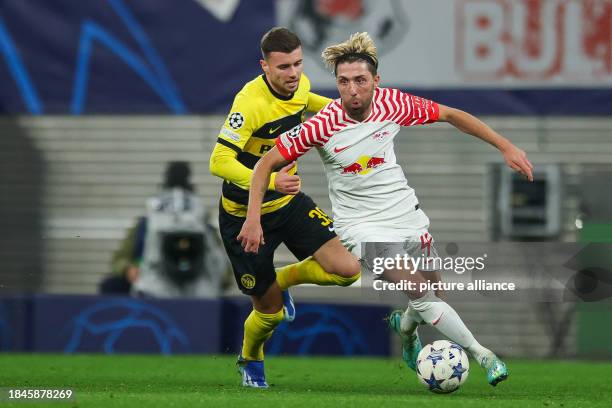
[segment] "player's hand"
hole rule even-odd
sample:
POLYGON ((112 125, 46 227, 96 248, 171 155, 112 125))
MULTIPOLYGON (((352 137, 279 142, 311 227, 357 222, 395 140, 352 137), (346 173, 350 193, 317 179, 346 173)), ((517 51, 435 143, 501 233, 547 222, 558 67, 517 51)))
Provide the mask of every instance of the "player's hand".
POLYGON ((518 172, 524 175, 529 181, 533 181, 533 166, 528 159, 526 153, 522 150, 511 144, 507 149, 503 151, 503 156, 506 163, 509 167, 518 172))
POLYGON ((275 180, 275 190, 284 194, 295 195, 300 191, 301 181, 299 176, 289 174, 289 172, 297 163, 294 161, 283 167, 277 174, 275 180))
POLYGON ((242 227, 237 239, 241 244, 245 252, 249 253, 253 253, 257 254, 260 246, 265 244, 263 233, 260 222, 258 220, 252 221, 247 218, 242 227))

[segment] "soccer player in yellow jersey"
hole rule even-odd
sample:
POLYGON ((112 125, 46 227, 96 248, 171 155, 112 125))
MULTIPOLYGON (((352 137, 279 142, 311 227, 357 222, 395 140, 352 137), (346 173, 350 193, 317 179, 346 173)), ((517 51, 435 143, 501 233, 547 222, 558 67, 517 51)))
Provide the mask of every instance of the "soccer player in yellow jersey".
POLYGON ((211 173, 224 179, 219 216, 220 231, 240 290, 251 297, 254 309, 245 321, 243 344, 238 363, 244 386, 267 388, 264 370, 263 345, 283 319, 291 321, 295 316, 295 310, 287 289, 291 286, 302 283, 349 286, 360 277, 360 263, 343 247, 334 231, 333 221, 308 196, 301 192, 296 163, 291 163, 274 171, 263 201, 261 223, 267 239, 256 253, 246 253, 238 237, 246 216, 250 181, 257 160, 275 145, 276 137, 300 124, 304 119, 305 111, 317 112, 331 100, 310 92, 310 82, 303 72, 301 41, 297 36, 286 28, 277 27, 272 29, 263 36, 261 43, 263 74, 248 82, 236 96, 229 114, 222 128, 210 160, 211 173), (274 250, 283 242, 300 262, 275 270, 273 263, 274 250))

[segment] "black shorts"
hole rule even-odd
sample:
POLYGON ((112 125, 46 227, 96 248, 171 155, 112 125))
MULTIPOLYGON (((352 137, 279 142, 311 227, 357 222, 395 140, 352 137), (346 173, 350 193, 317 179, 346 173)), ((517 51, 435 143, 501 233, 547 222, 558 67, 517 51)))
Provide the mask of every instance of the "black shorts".
POLYGON ((248 295, 262 295, 276 279, 275 267, 273 263, 274 251, 282 242, 300 261, 312 255, 324 244, 336 236, 331 218, 318 208, 311 198, 302 193, 298 193, 290 202, 279 210, 261 216, 261 223, 265 241, 265 245, 260 246, 258 254, 244 252, 240 242, 236 239, 246 218, 230 215, 220 205, 219 218, 220 231, 226 251, 232 264, 236 281, 241 291, 248 295))

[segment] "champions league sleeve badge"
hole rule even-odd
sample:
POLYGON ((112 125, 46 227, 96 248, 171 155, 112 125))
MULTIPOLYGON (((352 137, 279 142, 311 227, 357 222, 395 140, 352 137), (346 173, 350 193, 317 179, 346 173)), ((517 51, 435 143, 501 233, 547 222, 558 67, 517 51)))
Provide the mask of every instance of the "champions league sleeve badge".
POLYGON ((228 119, 228 123, 231 128, 235 130, 237 130, 241 128, 244 122, 244 116, 239 112, 234 112, 232 113, 231 113, 228 119))

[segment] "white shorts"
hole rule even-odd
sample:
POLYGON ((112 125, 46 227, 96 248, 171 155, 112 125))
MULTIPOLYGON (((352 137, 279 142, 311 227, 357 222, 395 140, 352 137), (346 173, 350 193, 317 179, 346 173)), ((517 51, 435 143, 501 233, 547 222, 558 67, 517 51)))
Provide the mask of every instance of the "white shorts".
POLYGON ((343 245, 359 259, 363 262, 374 257, 393 257, 397 254, 406 254, 411 257, 436 257, 437 253, 435 250, 433 237, 428 233, 429 219, 423 210, 419 209, 405 214, 392 223, 381 223, 365 222, 345 227, 336 227, 336 231, 343 245), (362 253, 365 247, 364 243, 384 243, 380 245, 367 245, 369 253, 362 253))

